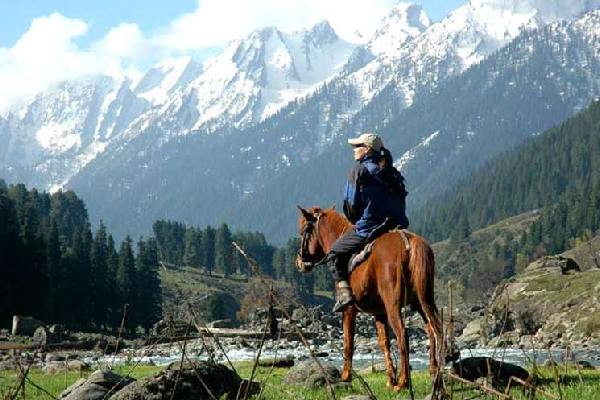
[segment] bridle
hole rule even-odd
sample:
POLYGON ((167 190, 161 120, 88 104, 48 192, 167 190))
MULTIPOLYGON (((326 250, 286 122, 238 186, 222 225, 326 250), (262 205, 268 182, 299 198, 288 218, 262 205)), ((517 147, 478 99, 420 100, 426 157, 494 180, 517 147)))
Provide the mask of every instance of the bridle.
POLYGON ((308 267, 313 268, 327 263, 328 259, 327 253, 322 259, 315 261, 309 251, 310 242, 314 233, 318 244, 322 247, 322 243, 319 234, 319 223, 322 213, 315 214, 316 220, 314 221, 306 219, 306 223, 301 233, 301 244, 297 254, 298 257, 302 262, 305 268, 308 267))

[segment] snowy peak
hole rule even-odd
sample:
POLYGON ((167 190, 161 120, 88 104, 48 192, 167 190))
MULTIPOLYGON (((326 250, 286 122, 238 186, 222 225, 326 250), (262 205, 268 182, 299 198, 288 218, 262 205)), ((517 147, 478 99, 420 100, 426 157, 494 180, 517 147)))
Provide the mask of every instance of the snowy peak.
POLYGON ((289 33, 270 27, 255 31, 243 39, 231 43, 221 55, 207 62, 203 71, 192 83, 197 101, 197 110, 199 117, 193 129, 198 129, 207 124, 213 127, 219 124, 230 124, 240 126, 261 120, 274 113, 290 101, 310 93, 319 85, 336 74, 343 67, 355 46, 339 38, 328 22, 322 20, 310 29, 289 33))
POLYGON ((135 86, 134 93, 140 97, 147 100, 153 105, 163 104, 176 90, 184 87, 197 77, 201 70, 201 66, 193 61, 189 56, 176 59, 167 59, 156 65, 149 70, 135 86))
POLYGON ((387 54, 393 54, 410 38, 418 36, 423 32, 431 25, 431 21, 421 6, 413 3, 399 3, 382 21, 380 26, 367 46, 374 55, 387 54))
POLYGON ((306 46, 311 46, 317 48, 323 47, 328 44, 331 44, 339 40, 338 36, 327 20, 323 20, 314 25, 311 29, 304 34, 304 42, 306 46))
MULTIPOLYGON (((600 6, 600 1, 596 0, 471 0, 469 4, 472 9, 477 13, 482 15, 487 14, 490 16, 497 15, 511 15, 534 21, 539 25, 545 25, 558 20, 569 20, 577 17, 600 6)), ((496 21, 497 25, 501 21, 496 21)))

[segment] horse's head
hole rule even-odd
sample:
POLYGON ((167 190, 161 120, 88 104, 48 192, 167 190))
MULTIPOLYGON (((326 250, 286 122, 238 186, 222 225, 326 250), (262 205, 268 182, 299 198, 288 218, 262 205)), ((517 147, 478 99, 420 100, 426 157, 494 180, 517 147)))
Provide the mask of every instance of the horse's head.
POLYGON ((324 261, 326 255, 320 237, 319 231, 320 227, 319 222, 325 211, 317 207, 307 210, 299 206, 300 214, 298 224, 301 242, 300 247, 297 253, 296 262, 296 266, 299 271, 304 273, 312 271, 314 267, 324 261))

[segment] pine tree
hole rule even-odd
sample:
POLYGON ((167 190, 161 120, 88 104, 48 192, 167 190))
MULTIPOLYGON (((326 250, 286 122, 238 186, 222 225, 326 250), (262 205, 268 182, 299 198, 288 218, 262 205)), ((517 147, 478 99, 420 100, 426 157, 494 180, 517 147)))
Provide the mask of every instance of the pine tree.
POLYGON ((108 286, 107 282, 108 276, 108 248, 106 228, 101 220, 92 245, 91 256, 91 292, 93 296, 92 305, 92 319, 96 327, 106 327, 108 320, 109 299, 106 297, 108 286))
POLYGON ((199 267, 203 264, 202 244, 202 236, 201 231, 197 230, 193 228, 188 228, 185 235, 185 245, 183 259, 183 264, 188 266, 199 267))
POLYGON ((108 321, 114 332, 114 330, 119 326, 122 308, 122 305, 120 299, 120 292, 117 281, 117 272, 119 268, 119 256, 116 250, 113 237, 109 233, 107 241, 107 275, 106 284, 107 286, 106 293, 108 309, 108 321))
POLYGON ((138 256, 136 260, 136 273, 138 285, 138 305, 139 313, 136 313, 137 317, 137 322, 147 331, 154 323, 160 319, 162 310, 161 303, 162 299, 160 282, 158 270, 158 255, 156 243, 155 239, 150 239, 146 242, 140 241, 138 256))
POLYGON ((215 236, 216 234, 214 228, 207 226, 202 235, 203 239, 203 253, 204 257, 203 264, 207 271, 209 276, 215 268, 215 236))
POLYGON ((232 236, 227 224, 223 224, 216 230, 215 237, 215 267, 216 271, 225 275, 228 276, 235 272, 233 262, 232 243, 232 236))
MULTIPOLYGON (((131 307, 135 302, 136 295, 135 286, 135 260, 132 248, 132 239, 127 235, 125 239, 122 243, 119 252, 119 259, 116 277, 117 286, 119 291, 119 300, 121 307, 127 304, 131 307)), ((132 323, 131 318, 127 318, 126 326, 130 329, 134 327, 132 323)), ((128 309, 128 315, 132 314, 131 308, 128 309)))

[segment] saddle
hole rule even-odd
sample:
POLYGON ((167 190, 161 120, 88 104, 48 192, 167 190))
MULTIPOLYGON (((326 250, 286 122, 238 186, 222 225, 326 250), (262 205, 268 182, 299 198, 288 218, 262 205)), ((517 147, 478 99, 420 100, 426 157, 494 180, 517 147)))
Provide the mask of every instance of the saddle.
POLYGON ((397 232, 401 234, 407 251, 410 251, 410 244, 407 236, 408 230, 397 226, 393 220, 388 217, 383 223, 375 228, 367 238, 367 243, 362 250, 352 255, 349 261, 348 268, 349 274, 362 263, 367 260, 372 251, 372 249, 377 238, 388 232, 397 232))

